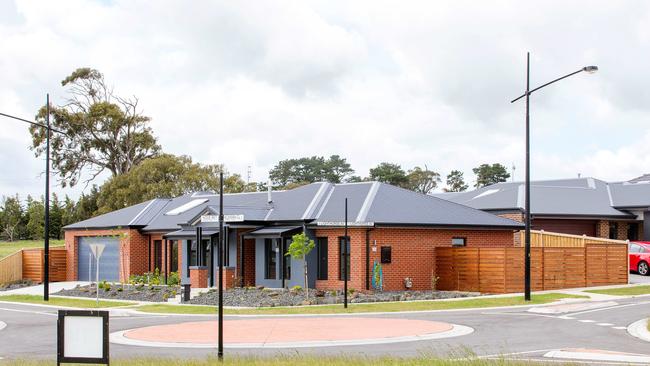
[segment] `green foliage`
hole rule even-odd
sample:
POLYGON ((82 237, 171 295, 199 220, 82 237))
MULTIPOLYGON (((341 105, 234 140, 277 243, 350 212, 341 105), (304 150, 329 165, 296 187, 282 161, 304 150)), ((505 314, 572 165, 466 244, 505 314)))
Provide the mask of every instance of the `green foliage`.
POLYGON ((291 291, 296 292, 298 292, 302 290, 303 288, 302 286, 298 285, 291 287, 291 291))
POLYGON ((0 236, 10 241, 13 241, 19 238, 20 226, 23 214, 23 209, 20 203, 19 195, 16 195, 12 197, 3 197, 2 204, 0 208, 0 236))
MULTIPOLYGON (((153 286, 164 285, 165 283, 164 275, 160 271, 160 270, 156 268, 154 272, 147 272, 140 275, 131 275, 129 278, 129 283, 137 287, 144 286, 153 286)), ((171 272, 167 278, 167 285, 172 286, 176 286, 180 284, 180 277, 178 272, 171 272)))
POLYGON ((436 188, 441 181, 439 173, 429 170, 425 164, 424 170, 417 166, 408 172, 407 178, 408 182, 407 188, 414 191, 425 194, 428 194, 436 188))
POLYGON ((28 195, 27 202, 27 209, 26 213, 27 219, 26 230, 27 238, 32 239, 42 239, 44 236, 44 204, 42 198, 40 201, 34 200, 28 195))
POLYGON ((446 182, 447 186, 445 189, 446 192, 461 192, 467 190, 468 186, 465 182, 463 176, 463 172, 457 170, 453 170, 447 175, 446 182))
POLYGON ((475 187, 478 188, 501 182, 505 182, 510 176, 505 167, 499 163, 491 164, 482 164, 478 167, 473 169, 473 171, 476 176, 476 182, 475 187))
MULTIPOLYGON (((126 173, 111 178, 102 186, 98 201, 98 213, 104 213, 136 204, 153 198, 174 197, 191 192, 202 191, 218 191, 220 186, 219 174, 224 168, 220 165, 204 165, 197 163, 193 163, 191 158, 187 156, 176 156, 169 154, 163 154, 157 157, 146 160, 126 173)), ((239 175, 235 174, 224 179, 224 191, 229 193, 234 192, 240 192, 246 189, 246 185, 239 175)))
POLYGON ((172 286, 176 286, 180 285, 180 277, 178 272, 171 272, 168 276, 167 281, 167 285, 172 286))
POLYGON ((62 235, 63 217, 63 209, 56 193, 53 193, 51 197, 50 204, 50 237, 52 238, 61 239, 62 235))
MULTIPOLYGON (((149 125, 150 118, 142 115, 138 111, 138 98, 124 98, 114 95, 111 88, 106 85, 103 75, 99 71, 88 68, 82 68, 76 70, 62 81, 62 86, 67 87, 69 97, 61 107, 50 106, 50 119, 52 127, 64 132, 66 134, 52 134, 50 138, 52 167, 60 178, 62 186, 75 186, 86 168, 91 170, 90 181, 106 170, 110 171, 113 177, 127 172, 146 159, 158 154, 160 149, 149 125)), ((37 157, 45 153, 46 132, 44 128, 32 125, 29 130, 32 136, 32 149, 37 157)), ((38 112, 35 119, 44 124, 47 112, 45 105, 38 112)))
POLYGON ((383 162, 374 168, 370 169, 370 180, 382 182, 401 187, 407 188, 409 184, 409 179, 404 171, 400 165, 384 162, 383 162))
POLYGON ((292 241, 285 255, 301 260, 305 258, 311 251, 315 246, 315 242, 309 239, 304 233, 292 235, 292 241))
POLYGON ((302 157, 304 158, 282 160, 269 172, 269 176, 275 187, 286 189, 306 184, 322 181, 334 183, 340 183, 350 176, 354 171, 346 160, 338 155, 332 155, 326 159, 322 156, 302 157))

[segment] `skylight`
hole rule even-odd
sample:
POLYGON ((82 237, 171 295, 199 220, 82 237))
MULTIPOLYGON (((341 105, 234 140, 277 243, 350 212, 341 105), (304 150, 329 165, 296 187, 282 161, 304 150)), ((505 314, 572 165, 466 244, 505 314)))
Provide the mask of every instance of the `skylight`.
POLYGON ((496 193, 500 190, 498 189, 490 189, 472 198, 475 199, 486 196, 496 193))
POLYGON ((207 199, 195 199, 165 213, 165 215, 179 215, 206 202, 209 200, 207 199))

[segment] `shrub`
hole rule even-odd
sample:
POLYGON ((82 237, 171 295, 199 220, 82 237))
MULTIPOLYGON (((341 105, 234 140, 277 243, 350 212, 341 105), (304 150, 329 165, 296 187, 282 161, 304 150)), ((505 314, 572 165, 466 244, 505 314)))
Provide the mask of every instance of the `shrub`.
POLYGON ((298 292, 302 290, 302 286, 298 285, 294 286, 291 289, 292 292, 298 292))
POLYGON ((180 277, 178 272, 171 272, 168 277, 167 280, 167 285, 172 286, 178 286, 180 283, 180 277))
POLYGON ((117 286, 116 291, 121 292, 123 291, 123 287, 118 287, 117 286))

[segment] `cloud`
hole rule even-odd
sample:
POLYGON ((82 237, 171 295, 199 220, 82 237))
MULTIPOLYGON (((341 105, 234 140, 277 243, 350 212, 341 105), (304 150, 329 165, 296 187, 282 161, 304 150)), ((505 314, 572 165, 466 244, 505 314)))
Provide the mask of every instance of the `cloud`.
MULTIPOLYGON (((650 57, 650 5, 644 2, 478 2, 331 2, 253 1, 230 2, 118 1, 106 2, 76 0, 60 3, 29 1, 3 4, 0 20, 0 46, 9 57, 0 58, 0 111, 32 117, 48 90, 57 104, 63 104, 66 93, 58 83, 76 67, 89 66, 100 69, 119 94, 138 96, 143 112, 152 118, 152 126, 166 152, 191 155, 196 161, 226 164, 230 171, 245 175, 250 165, 253 180, 266 180, 268 170, 280 159, 302 156, 339 154, 347 158, 361 176, 380 161, 397 162, 406 169, 423 164, 446 175, 452 169, 463 170, 472 181, 471 168, 488 161, 517 166, 515 178, 521 180, 524 166, 524 103, 508 103, 525 88, 525 51, 531 51, 531 85, 537 85, 591 63, 602 68, 596 75, 579 75, 535 93, 531 99, 532 173, 536 179, 585 175, 614 180, 626 179, 650 170, 641 137, 649 138, 646 60, 650 57)), ((26 176, 39 177, 41 163, 26 149, 30 139, 23 126, 0 131, 0 160, 22 167, 26 176)), ((42 183, 36 179, 17 186, 0 177, 0 193, 40 193, 42 183)), ((64 190, 75 196, 82 189, 64 190)), ((2 176, 14 174, 3 169, 2 176)))

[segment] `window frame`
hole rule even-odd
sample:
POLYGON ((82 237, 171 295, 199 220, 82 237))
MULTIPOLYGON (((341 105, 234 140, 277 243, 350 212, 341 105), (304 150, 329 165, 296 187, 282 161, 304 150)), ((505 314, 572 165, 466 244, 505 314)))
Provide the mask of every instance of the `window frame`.
POLYGON ((328 280, 328 266, 329 262, 328 253, 328 237, 317 237, 316 240, 317 249, 316 247, 317 255, 317 280, 328 280))
POLYGON ((466 247, 467 245, 467 238, 465 237, 460 237, 456 236, 451 238, 451 243, 452 247, 466 247), (462 244, 457 244, 453 242, 456 240, 462 240, 462 244))
POLYGON ((343 246, 347 242, 346 254, 347 264, 347 279, 349 282, 351 275, 351 241, 350 236, 347 236, 347 241, 345 236, 339 236, 339 255, 338 253, 339 261, 339 280, 344 281, 345 279, 343 275, 343 246))
POLYGON ((264 278, 267 280, 277 280, 277 253, 274 248, 274 239, 264 239, 264 278), (272 274, 270 270, 272 265, 272 269, 273 269, 272 274))
POLYGON ((383 264, 388 264, 392 263, 392 246, 388 245, 384 245, 380 247, 380 262, 383 264), (387 255, 387 259, 386 256, 386 254, 387 255))

